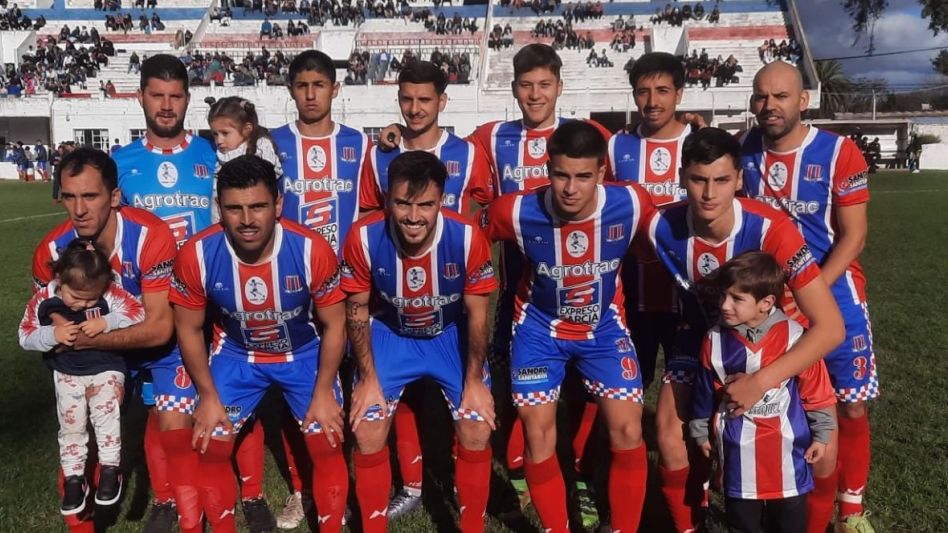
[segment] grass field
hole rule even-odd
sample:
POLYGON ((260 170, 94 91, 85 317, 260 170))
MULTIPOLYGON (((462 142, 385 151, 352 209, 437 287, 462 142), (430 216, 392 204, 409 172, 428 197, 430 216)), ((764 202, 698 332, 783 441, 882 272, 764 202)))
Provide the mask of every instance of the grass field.
MULTIPOLYGON (((948 173, 924 172, 920 174, 886 173, 873 177, 873 199, 870 205, 870 239, 862 258, 869 281, 869 293, 882 395, 872 406, 873 465, 866 503, 878 532, 948 532, 948 429, 945 396, 948 389, 948 320, 948 173)), ((0 183, 0 270, 9 277, 0 287, 0 359, 4 384, 0 389, 0 532, 53 532, 63 530, 55 487, 57 461, 56 418, 51 379, 36 354, 24 353, 17 344, 16 329, 30 292, 30 257, 41 236, 62 219, 60 207, 51 204, 48 184, 0 183)), ((426 437, 425 508, 390 524, 397 532, 451 531, 454 510, 446 503, 451 490, 448 431, 430 430, 426 437)), ((141 410, 131 406, 126 416, 124 456, 130 479, 122 504, 114 514, 99 516, 100 525, 116 532, 140 531, 148 500, 141 454, 141 410)), ((535 520, 511 513, 512 501, 497 469, 487 521, 489 531, 537 531, 535 520)), ((642 531, 668 532, 656 474, 651 476, 642 531)), ((275 511, 288 491, 269 454, 266 493, 275 511)))

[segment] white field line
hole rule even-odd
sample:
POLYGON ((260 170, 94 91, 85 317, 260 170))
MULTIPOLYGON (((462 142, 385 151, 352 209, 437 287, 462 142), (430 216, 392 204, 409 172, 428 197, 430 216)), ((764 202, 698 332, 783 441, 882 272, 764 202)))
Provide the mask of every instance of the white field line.
POLYGON ((59 212, 39 214, 26 216, 17 217, 5 219, 0 219, 0 223, 14 222, 18 221, 49 217, 58 215, 61 216, 66 214, 62 211, 57 211, 59 212))

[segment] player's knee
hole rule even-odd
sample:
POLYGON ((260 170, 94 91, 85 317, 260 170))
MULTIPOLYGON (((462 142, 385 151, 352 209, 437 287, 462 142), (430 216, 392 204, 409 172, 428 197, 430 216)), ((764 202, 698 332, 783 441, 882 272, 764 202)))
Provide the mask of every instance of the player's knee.
POLYGON ((363 421, 358 427, 355 433, 356 443, 359 453, 366 455, 379 452, 385 447, 388 433, 387 429, 388 427, 384 421, 363 421))
POLYGON ((525 441, 527 452, 533 459, 539 458, 541 460, 555 452, 556 442, 555 410, 552 417, 524 415, 521 410, 521 417, 523 421, 525 441))
POLYGON ((490 427, 484 422, 464 420, 460 420, 457 424, 456 428, 459 444, 466 449, 474 451, 484 450, 488 446, 491 433, 490 427))
POLYGON ((676 420, 674 422, 666 420, 664 424, 656 422, 658 448, 660 453, 662 463, 668 468, 682 468, 688 464, 687 448, 683 433, 681 422, 676 420))
POLYGON ((851 419, 863 418, 867 413, 867 405, 865 401, 856 401, 858 402, 846 403, 839 403, 838 408, 839 416, 851 419))
POLYGON ((638 420, 623 420, 616 423, 610 423, 608 430, 609 434, 610 446, 614 449, 629 449, 636 448, 642 444, 642 435, 641 422, 638 420))

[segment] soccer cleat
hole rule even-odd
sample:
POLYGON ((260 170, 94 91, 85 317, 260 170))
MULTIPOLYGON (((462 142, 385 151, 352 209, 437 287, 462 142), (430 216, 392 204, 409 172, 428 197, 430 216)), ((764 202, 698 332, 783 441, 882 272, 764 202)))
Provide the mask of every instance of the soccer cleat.
POLYGON ((525 510, 531 503, 531 498, 528 486, 526 480, 522 477, 511 477, 510 481, 517 495, 521 511, 525 510))
POLYGON ((61 505, 61 514, 68 516, 80 513, 84 509, 87 497, 89 493, 89 487, 84 477, 80 475, 73 475, 65 478, 63 489, 63 495, 61 505))
POLYGON ((95 505, 114 505, 122 495, 122 471, 116 466, 103 466, 99 474, 99 484, 95 490, 95 505))
POLYGON ((266 502, 265 498, 261 497, 259 498, 244 500, 241 502, 245 520, 248 528, 253 533, 263 533, 273 531, 277 526, 276 521, 266 502))
POLYGON ((870 523, 867 517, 869 513, 864 513, 859 515, 853 515, 840 520, 836 525, 835 532, 838 533, 875 533, 874 529, 870 523))
POLYGON ((390 501, 387 510, 387 515, 390 520, 410 512, 416 508, 421 504, 421 497, 420 492, 410 492, 403 487, 390 501))
POLYGON ((575 496, 582 521, 583 529, 590 530, 595 528, 599 525, 600 521, 598 512, 592 492, 587 486, 585 482, 577 481, 576 484, 575 496))
POLYGON ((173 526, 177 523, 178 517, 176 507, 174 500, 168 500, 163 502, 154 502, 149 512, 143 528, 143 533, 171 533, 173 526))
POLYGON ((299 492, 295 492, 288 496, 283 509, 276 518, 276 524, 279 529, 295 529, 305 517, 302 500, 302 494, 299 492))

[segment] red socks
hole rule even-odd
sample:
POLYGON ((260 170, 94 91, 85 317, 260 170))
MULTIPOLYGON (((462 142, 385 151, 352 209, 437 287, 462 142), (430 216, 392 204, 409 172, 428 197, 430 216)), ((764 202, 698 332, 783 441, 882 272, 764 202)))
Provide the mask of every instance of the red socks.
POLYGON ((867 484, 870 462, 870 429, 868 417, 865 415, 856 419, 840 416, 838 421, 839 425, 839 477, 838 481, 839 497, 839 518, 862 514, 863 510, 862 498, 867 484))
POLYGON ((353 453, 353 462, 355 466, 355 475, 356 493, 361 511, 363 529, 364 533, 385 533, 387 529, 387 510, 392 479, 388 446, 373 454, 353 453))
POLYGON ((152 488, 156 502, 166 502, 174 498, 168 475, 168 468, 166 454, 161 441, 158 415, 150 412, 147 416, 144 438, 144 449, 146 463, 152 488))
POLYGON ((807 508, 807 533, 825 533, 833 514, 838 480, 838 470, 834 470, 829 476, 821 478, 813 476, 814 488, 807 496, 806 504, 807 508))
MULTIPOLYGON (((191 446, 192 429, 177 429, 160 432, 160 438, 167 461, 167 470, 179 517, 179 525, 182 532, 201 531, 202 523, 202 504, 197 485, 197 479, 199 464, 199 455, 191 446)), ((231 480, 233 478, 231 467, 231 480)))
POLYGON ((623 450, 612 449, 612 460, 610 468, 608 487, 610 506, 612 510, 611 527, 613 532, 634 533, 638 531, 645 496, 647 473, 647 465, 646 448, 644 443, 636 448, 623 450))
POLYGON ((422 453, 415 413, 412 407, 408 402, 400 402, 397 407, 394 418, 396 448, 403 485, 407 488, 421 490, 423 473, 422 453))
POLYGON ((572 442, 575 463, 574 465, 577 472, 580 472, 582 460, 585 452, 585 448, 592 430, 598 411, 598 405, 594 402, 586 401, 581 420, 575 436, 572 442))
POLYGON ((240 481, 240 495, 243 500, 256 499, 262 496, 262 484, 264 477, 264 436, 263 424, 257 420, 252 420, 243 427, 237 438, 235 446, 235 460, 240 481))
POLYGON ((492 451, 490 447, 483 450, 469 450, 458 444, 455 466, 455 483, 457 488, 460 510, 459 525, 462 533, 481 533, 484 528, 484 519, 489 493, 492 451))
POLYGON ((517 416, 512 424, 507 446, 506 457, 507 465, 509 470, 516 470, 524 468, 525 444, 523 426, 521 419, 517 416))
POLYGON ((337 442, 337 447, 332 448, 323 434, 312 434, 305 438, 308 451, 314 465, 313 472, 313 494, 316 505, 320 533, 336 533, 341 531, 348 495, 349 480, 346 462, 342 450, 341 443, 337 442))
POLYGON ((662 482, 662 491, 676 531, 683 532, 693 530, 695 526, 692 507, 686 503, 686 489, 688 481, 690 468, 688 466, 677 470, 669 470, 659 464, 659 471, 662 482))
POLYGON ((554 453, 551 457, 538 463, 524 462, 524 471, 532 499, 544 529, 550 533, 569 533, 568 517, 566 505, 566 493, 565 486, 556 454, 554 453))
POLYGON ((237 493, 237 486, 231 462, 231 456, 234 446, 233 441, 223 441, 211 439, 205 453, 200 456, 199 471, 201 498, 209 522, 214 533, 236 533, 234 510, 237 493))

